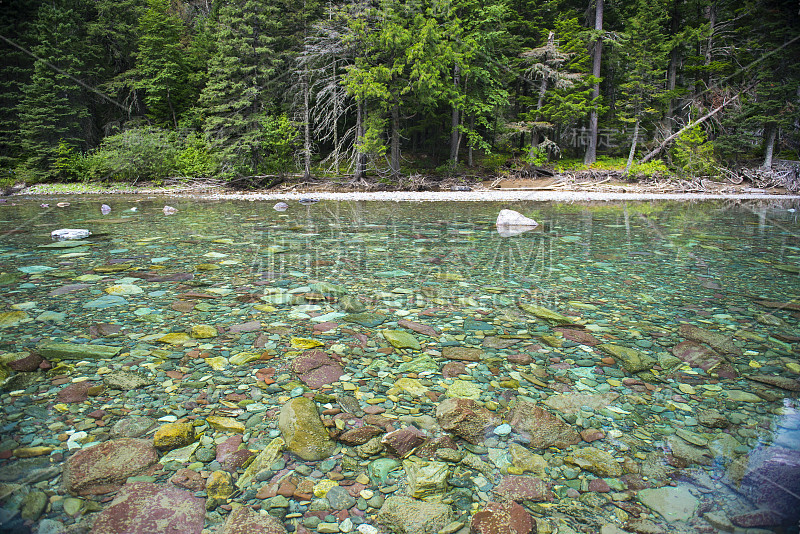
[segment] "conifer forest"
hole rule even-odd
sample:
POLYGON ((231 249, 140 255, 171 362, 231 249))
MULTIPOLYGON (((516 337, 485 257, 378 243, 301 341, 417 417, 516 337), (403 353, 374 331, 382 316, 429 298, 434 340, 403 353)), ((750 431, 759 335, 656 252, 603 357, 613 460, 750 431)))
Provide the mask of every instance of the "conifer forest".
POLYGON ((794 0, 10 0, 3 0, 0 14, 0 178, 4 183, 27 182, 114 181, 131 183, 179 178, 259 179, 266 186, 286 175, 309 179, 346 175, 353 184, 370 178, 390 182, 415 173, 443 176, 489 174, 510 168, 582 168, 610 161, 638 176, 656 173, 719 177, 743 167, 766 169, 800 159, 800 5, 794 0))

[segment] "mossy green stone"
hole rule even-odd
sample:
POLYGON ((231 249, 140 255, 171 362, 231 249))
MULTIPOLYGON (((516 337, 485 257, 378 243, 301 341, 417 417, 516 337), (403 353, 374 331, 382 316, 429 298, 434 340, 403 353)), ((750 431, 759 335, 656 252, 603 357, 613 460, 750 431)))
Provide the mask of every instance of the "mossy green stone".
POLYGON ((400 330, 383 330, 382 333, 385 339, 395 348, 410 348, 414 350, 420 350, 421 347, 417 339, 412 335, 407 332, 400 330))
POLYGON ((78 360, 91 359, 108 359, 112 358, 122 351, 122 347, 116 347, 103 345, 91 344, 53 343, 49 343, 39 347, 39 352, 41 356, 47 359, 74 359, 78 360))
POLYGON ((611 344, 602 344, 597 346, 604 352, 612 356, 630 373, 634 373, 651 369, 656 362, 655 358, 635 349, 621 345, 611 344))
POLYGON ((519 306, 522 310, 528 313, 546 321, 554 325, 568 325, 575 324, 575 321, 571 318, 565 316, 541 306, 524 303, 520 303, 519 306))
POLYGON ((197 339, 204 339, 216 337, 218 333, 217 329, 213 326, 205 324, 200 324, 192 326, 190 333, 191 337, 197 339))
POLYGON ((28 314, 23 311, 13 311, 9 312, 4 312, 0 313, 0 328, 3 328, 17 325, 24 320, 28 319, 28 314))

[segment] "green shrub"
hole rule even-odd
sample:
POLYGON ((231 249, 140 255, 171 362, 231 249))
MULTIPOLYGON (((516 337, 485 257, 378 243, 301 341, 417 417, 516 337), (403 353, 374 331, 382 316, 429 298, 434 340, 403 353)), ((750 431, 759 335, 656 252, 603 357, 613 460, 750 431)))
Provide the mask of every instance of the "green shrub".
POLYGON ((659 159, 660 160, 654 160, 639 164, 634 163, 629 170, 628 177, 644 178, 652 178, 664 175, 670 175, 670 170, 663 161, 659 159))
POLYGON ((192 133, 181 142, 182 148, 176 153, 174 164, 174 173, 178 176, 195 177, 200 178, 213 176, 217 170, 217 164, 210 152, 209 144, 199 135, 192 133))
POLYGON ((264 171, 268 173, 283 174, 289 169, 293 167, 293 156, 297 147, 298 135, 297 128, 284 113, 280 115, 268 115, 265 119, 263 125, 263 148, 266 154, 264 162, 264 171))
POLYGON ((716 176, 718 173, 712 144, 707 141, 706 132, 698 125, 697 125, 684 131, 677 139, 672 149, 673 163, 677 172, 687 177, 703 177, 716 176))
POLYGON ((153 180, 159 181, 173 174, 174 164, 178 151, 170 132, 157 128, 144 127, 130 129, 103 139, 99 147, 87 156, 86 173, 88 179, 104 181, 110 180, 123 181, 153 180))

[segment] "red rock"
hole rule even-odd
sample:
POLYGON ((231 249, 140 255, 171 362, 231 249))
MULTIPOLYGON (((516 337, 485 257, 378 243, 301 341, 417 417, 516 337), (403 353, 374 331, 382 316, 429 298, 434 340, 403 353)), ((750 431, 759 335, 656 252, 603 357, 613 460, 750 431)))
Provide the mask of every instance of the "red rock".
POLYGON ((384 430, 375 426, 369 425, 365 425, 360 427, 351 429, 346 431, 337 437, 336 439, 341 442, 352 446, 361 445, 365 443, 371 439, 384 433, 384 430))
POLYGON ((436 451, 440 449, 446 448, 454 450, 458 450, 458 446, 451 436, 447 435, 427 440, 424 444, 417 448, 414 454, 421 458, 436 459, 436 451))
POLYGON ((118 333, 122 330, 122 326, 120 325, 108 323, 97 323, 89 326, 89 332, 90 336, 94 339, 101 337, 104 337, 118 333))
POLYGON ((520 475, 508 475, 503 477, 501 481, 492 491, 498 495, 507 499, 516 501, 529 500, 538 502, 552 500, 552 495, 544 481, 535 477, 520 475))
POLYGON ((600 343, 598 339, 588 332, 583 330, 560 327, 553 328, 553 330, 562 334, 565 339, 588 346, 594 346, 600 343))
POLYGON ((410 425, 406 427, 386 434, 380 441, 390 453, 400 458, 404 458, 425 441, 426 437, 423 432, 413 425, 410 425))
POLYGON ((722 364, 723 358, 712 349, 693 341, 684 341, 672 348, 673 355, 692 366, 708 371, 722 364))
POLYGON ((214 299, 218 298, 218 295, 211 294, 192 291, 187 292, 183 293, 177 295, 178 298, 183 300, 202 299, 214 299))
POLYGON ((480 444, 498 423, 497 416, 473 400, 464 398, 447 398, 436 407, 436 417, 442 429, 458 436, 473 444, 480 444))
POLYGON ((89 391, 95 384, 90 381, 82 381, 84 382, 71 383, 60 390, 56 395, 56 401, 63 403, 78 403, 87 400, 89 391))
POLYGON ((328 384, 338 381, 340 376, 343 374, 343 370, 339 363, 324 352, 320 350, 311 350, 303 353, 292 361, 292 370, 297 374, 299 378, 311 388, 316 389, 328 384))
POLYGON ((581 439, 577 432, 569 425, 557 417, 532 403, 525 401, 518 401, 512 412, 509 423, 516 431, 530 436, 530 447, 544 449, 552 446, 563 448, 579 443, 581 439))
POLYGON ((591 428, 589 429, 585 429, 580 432, 581 438, 586 442, 590 443, 604 438, 605 434, 601 431, 596 429, 591 428))
POLYGON ((121 438, 101 443, 78 451, 69 458, 64 465, 62 483, 65 491, 71 494, 88 495, 105 493, 118 489, 128 477, 139 475, 158 461, 158 453, 152 444, 152 440, 145 440, 130 438, 121 438))
POLYGON ((418 333, 432 337, 438 337, 439 333, 436 329, 430 326, 403 319, 397 321, 398 325, 411 330, 418 333))
POLYGON ((182 468, 177 470, 173 476, 168 480, 174 485, 186 489, 194 491, 205 491, 205 481, 201 475, 196 471, 186 468, 182 468))
POLYGON ((756 511, 739 514, 730 517, 731 522, 736 526, 750 528, 763 527, 780 526, 783 522, 783 518, 772 510, 762 509, 756 511))
POLYGON ((315 324, 312 329, 315 332, 325 332, 331 330, 333 330, 339 326, 338 323, 329 321, 315 324))
POLYGON ((526 365, 530 364, 533 360, 532 356, 526 353, 515 353, 507 356, 507 360, 511 363, 515 364, 526 365))
POLYGON ((279 520, 267 514, 263 514, 256 512, 249 507, 244 506, 233 511, 228 517, 222 530, 222 534, 287 534, 286 530, 279 520))
POLYGON ((173 532, 184 534, 200 534, 203 529, 205 518, 205 500, 195 497, 191 492, 169 485, 161 485, 148 482, 134 482, 123 486, 111 504, 97 515, 90 534, 147 534, 173 532))
POLYGON ((470 525, 470 534, 537 534, 536 520, 519 504, 512 502, 501 503, 491 502, 473 516, 470 525))
POLYGON ((483 354, 483 350, 478 348, 465 347, 461 346, 448 346, 443 349, 442 357, 452 360, 456 360, 474 362, 480 361, 483 354))
POLYGON ((216 459, 221 465, 223 470, 231 473, 235 472, 254 454, 246 448, 240 449, 242 442, 242 434, 235 434, 217 446, 216 451, 216 459))
POLYGON ((94 419, 102 419, 106 414, 105 410, 99 409, 91 412, 86 415, 94 419))
POLYGON ((607 493, 611 490, 609 486, 602 478, 597 478, 589 481, 588 490, 591 492, 607 493))
POLYGON ((40 365, 44 360, 39 354, 32 353, 23 358, 9 362, 7 365, 11 370, 19 372, 33 372, 39 369, 40 365))
POLYGON ((453 378, 463 374, 467 374, 467 369, 465 364, 459 361, 453 361, 445 364, 442 369, 442 373, 444 378, 453 378))
POLYGON ((233 325, 228 328, 228 333, 246 333, 253 332, 261 330, 261 322, 256 320, 244 323, 233 325))
POLYGON ((378 415, 384 413, 385 413, 386 409, 382 407, 374 405, 369 405, 363 408, 363 409, 366 414, 374 415, 378 415))
POLYGON ((178 371, 170 370, 172 371, 167 371, 165 374, 170 378, 174 380, 181 380, 185 375, 182 373, 178 371))
POLYGON ((290 478, 286 478, 280 483, 277 490, 277 494, 289 498, 296 492, 297 488, 294 482, 290 478))

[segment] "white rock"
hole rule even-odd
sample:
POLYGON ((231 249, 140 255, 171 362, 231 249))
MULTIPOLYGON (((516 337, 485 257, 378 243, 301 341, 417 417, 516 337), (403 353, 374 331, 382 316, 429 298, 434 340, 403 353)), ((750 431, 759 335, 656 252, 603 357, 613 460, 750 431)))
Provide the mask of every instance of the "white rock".
POLYGON ((367 524, 362 524, 357 527, 357 531, 361 534, 378 534, 378 531, 379 532, 377 528, 371 525, 367 524))
POLYGON ((534 227, 539 225, 536 221, 525 216, 518 212, 513 210, 504 209, 499 212, 496 223, 497 227, 506 226, 530 226, 534 227))
POLYGON ((91 235, 91 232, 87 229, 68 229, 63 229, 55 230, 51 232, 51 238, 61 241, 64 240, 76 240, 85 238, 91 235))

